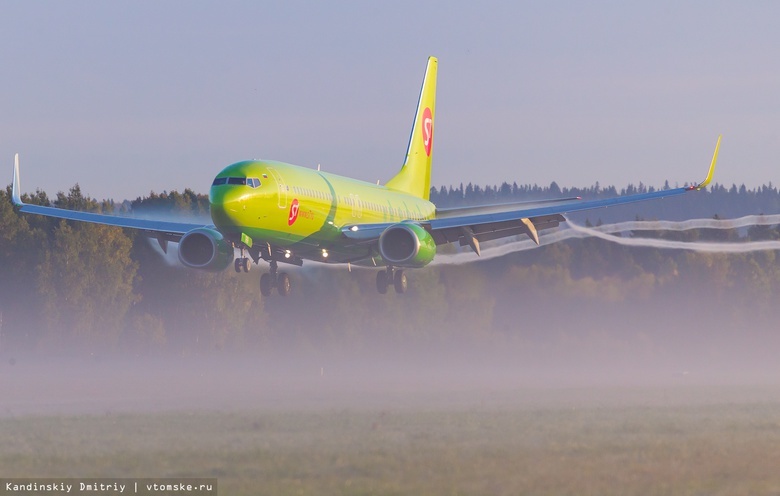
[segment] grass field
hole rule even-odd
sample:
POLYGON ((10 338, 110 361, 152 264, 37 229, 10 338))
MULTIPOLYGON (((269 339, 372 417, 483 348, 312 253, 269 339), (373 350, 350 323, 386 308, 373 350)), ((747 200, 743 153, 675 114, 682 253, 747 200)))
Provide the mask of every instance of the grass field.
POLYGON ((446 395, 424 394, 390 398, 383 404, 352 402, 294 408, 247 408, 234 411, 181 411, 40 415, 11 415, 0 418, 0 477, 217 477, 221 495, 419 494, 452 494, 731 495, 780 494, 780 394, 776 387, 685 387, 532 389, 495 392, 472 396, 463 392, 458 401, 444 400, 446 395))

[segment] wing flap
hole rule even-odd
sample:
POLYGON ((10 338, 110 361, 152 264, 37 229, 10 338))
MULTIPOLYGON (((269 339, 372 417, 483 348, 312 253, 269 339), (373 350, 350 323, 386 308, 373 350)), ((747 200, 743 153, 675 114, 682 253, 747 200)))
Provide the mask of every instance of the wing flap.
POLYGON ((537 231, 556 227, 566 219, 560 214, 517 219, 501 222, 496 222, 460 227, 456 227, 441 229, 429 229, 437 245, 458 241, 461 246, 472 245, 470 235, 479 242, 488 241, 516 235, 526 234, 538 244, 538 236, 537 231))

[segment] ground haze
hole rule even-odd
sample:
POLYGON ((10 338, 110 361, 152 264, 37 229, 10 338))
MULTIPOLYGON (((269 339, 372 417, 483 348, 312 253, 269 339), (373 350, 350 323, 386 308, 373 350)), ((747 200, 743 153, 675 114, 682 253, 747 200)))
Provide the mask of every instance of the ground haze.
POLYGON ((438 352, 351 354, 343 353, 227 354, 204 357, 153 357, 4 355, 0 368, 0 389, 3 399, 0 415, 0 477, 218 477, 221 494, 774 494, 780 491, 780 389, 771 376, 758 373, 725 376, 696 370, 678 371, 613 363, 572 362, 566 367, 557 356, 547 366, 477 349, 438 352))

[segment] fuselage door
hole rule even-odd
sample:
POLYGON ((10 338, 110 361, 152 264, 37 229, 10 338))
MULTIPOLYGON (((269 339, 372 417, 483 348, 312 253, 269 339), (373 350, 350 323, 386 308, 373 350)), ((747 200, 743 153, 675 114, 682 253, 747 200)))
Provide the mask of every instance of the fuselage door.
POLYGON ((352 208, 352 216, 355 218, 362 218, 362 205, 360 201, 359 195, 355 194, 350 194, 349 196, 352 208))
POLYGON ((278 208, 287 208, 287 193, 288 188, 278 171, 271 167, 268 167, 268 171, 272 176, 277 184, 278 192, 278 208))

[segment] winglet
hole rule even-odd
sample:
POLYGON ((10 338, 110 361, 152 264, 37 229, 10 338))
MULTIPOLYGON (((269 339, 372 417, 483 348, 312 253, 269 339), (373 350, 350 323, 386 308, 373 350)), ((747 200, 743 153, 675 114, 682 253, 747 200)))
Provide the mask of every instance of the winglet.
POLYGON ((15 205, 19 206, 23 205, 21 198, 20 188, 19 173, 19 153, 15 154, 14 173, 12 187, 12 201, 15 205))
POLYGON ((713 177, 718 155, 720 145, 721 141, 722 135, 719 135, 710 167, 706 179, 695 187, 696 190, 701 190, 708 185, 711 181, 713 177))

